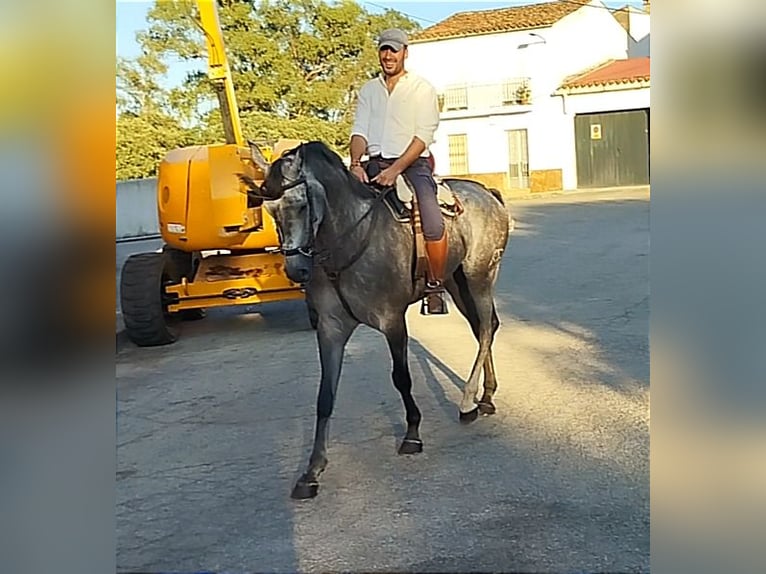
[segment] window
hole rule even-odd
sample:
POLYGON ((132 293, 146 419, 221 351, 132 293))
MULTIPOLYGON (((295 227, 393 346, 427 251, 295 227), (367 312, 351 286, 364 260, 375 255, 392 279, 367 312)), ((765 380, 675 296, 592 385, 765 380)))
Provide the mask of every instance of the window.
POLYGON ((468 174, 467 144, 467 134, 448 135, 450 171, 450 175, 468 174))

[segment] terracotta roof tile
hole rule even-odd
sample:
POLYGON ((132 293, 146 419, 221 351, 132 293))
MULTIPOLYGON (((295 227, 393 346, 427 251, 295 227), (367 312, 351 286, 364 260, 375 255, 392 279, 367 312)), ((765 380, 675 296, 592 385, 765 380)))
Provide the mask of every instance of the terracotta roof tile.
POLYGON ((491 33, 507 32, 547 27, 580 8, 579 1, 583 5, 588 4, 588 0, 566 0, 488 10, 456 13, 444 20, 419 32, 412 37, 412 43, 423 42, 437 39, 456 38, 491 33))
POLYGON ((626 31, 629 31, 630 25, 630 7, 631 6, 627 5, 621 8, 612 10, 611 9, 611 13, 626 31))
POLYGON ((625 84, 639 82, 650 82, 650 57, 639 57, 620 60, 610 60, 594 68, 566 78, 560 89, 582 88, 625 84))

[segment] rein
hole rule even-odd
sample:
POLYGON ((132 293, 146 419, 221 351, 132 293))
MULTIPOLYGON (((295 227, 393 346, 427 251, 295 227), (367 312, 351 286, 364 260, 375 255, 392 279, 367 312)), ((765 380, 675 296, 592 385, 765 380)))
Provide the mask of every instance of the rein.
POLYGON ((353 265, 363 254, 369 245, 377 216, 378 210, 375 209, 380 205, 392 188, 389 187, 382 190, 377 194, 369 208, 357 221, 340 235, 340 237, 345 237, 355 230, 369 215, 375 214, 364 238, 356 251, 345 264, 334 269, 328 268, 326 263, 331 257, 331 250, 326 248, 317 253, 318 255, 319 263, 324 269, 331 281, 337 281, 341 273, 353 265))

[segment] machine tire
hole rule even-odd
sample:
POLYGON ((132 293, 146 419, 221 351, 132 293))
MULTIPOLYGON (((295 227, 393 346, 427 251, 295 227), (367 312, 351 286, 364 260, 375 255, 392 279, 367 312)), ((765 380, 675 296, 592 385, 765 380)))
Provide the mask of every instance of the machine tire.
POLYGON ((128 258, 122 270, 120 287, 121 305, 126 331, 131 341, 142 347, 166 345, 175 342, 178 337, 178 315, 168 313, 167 308, 169 301, 165 289, 166 285, 177 283, 175 270, 171 260, 165 253, 144 253, 133 255, 128 258))

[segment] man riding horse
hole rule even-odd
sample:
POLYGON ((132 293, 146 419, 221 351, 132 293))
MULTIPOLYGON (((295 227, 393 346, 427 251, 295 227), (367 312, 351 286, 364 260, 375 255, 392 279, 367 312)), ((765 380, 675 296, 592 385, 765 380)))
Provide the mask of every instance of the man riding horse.
POLYGON ((448 245, 446 229, 437 199, 436 183, 433 178, 429 149, 439 122, 439 110, 436 89, 424 79, 404 69, 404 61, 408 54, 408 39, 406 33, 398 29, 389 29, 381 33, 378 42, 379 58, 382 74, 364 84, 360 90, 350 143, 351 173, 365 183, 372 182, 382 186, 394 186, 398 176, 402 174, 414 189, 421 216, 428 262, 426 291, 427 307, 432 315, 447 313, 444 297, 444 276, 448 245), (366 153, 370 159, 363 165, 361 158, 366 153))

